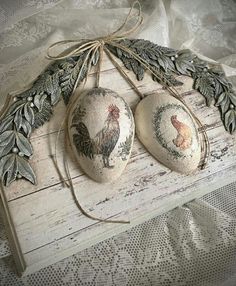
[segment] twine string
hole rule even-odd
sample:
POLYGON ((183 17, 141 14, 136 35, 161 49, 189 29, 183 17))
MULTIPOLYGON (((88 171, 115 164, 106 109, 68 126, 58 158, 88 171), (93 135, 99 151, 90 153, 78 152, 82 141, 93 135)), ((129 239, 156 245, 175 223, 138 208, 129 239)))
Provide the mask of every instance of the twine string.
MULTIPOLYGON (((160 74, 156 73, 149 65, 149 64, 138 55, 128 48, 120 44, 112 42, 112 46, 113 45, 132 55, 135 59, 153 75, 158 78, 158 79, 165 88, 177 99, 182 102, 182 103, 193 117, 199 128, 199 132, 202 134, 203 138, 203 142, 202 151, 204 155, 203 156, 203 162, 201 166, 199 168, 204 169, 207 163, 210 151, 210 146, 208 137, 205 128, 202 124, 201 122, 195 114, 191 109, 186 103, 178 92, 168 80, 168 79, 163 80, 160 74)), ((131 81, 131 79, 128 80, 131 81)))
POLYGON ((116 30, 105 38, 107 38, 107 40, 111 39, 120 40, 133 33, 140 27, 143 22, 143 19, 141 6, 139 1, 135 1, 132 6, 123 24, 116 30), (122 30, 132 19, 135 19, 136 21, 132 28, 128 29, 124 32, 120 34, 119 34, 122 30), (132 15, 133 9, 134 11, 135 6, 138 6, 138 12, 137 16, 136 14, 132 15))
POLYGON ((98 69, 96 75, 96 82, 95 86, 98 88, 99 87, 100 79, 101 69, 103 57, 104 45, 104 43, 101 43, 101 45, 99 49, 99 56, 98 69))
MULTIPOLYGON (((76 93, 73 90, 65 115, 58 131, 58 132, 55 144, 55 154, 53 157, 55 165, 64 186, 69 187, 71 191, 74 200, 78 208, 82 214, 91 219, 99 222, 110 223, 129 224, 131 221, 121 220, 104 219, 96 217, 90 214, 83 208, 78 199, 76 193, 71 175, 67 158, 65 154, 69 154, 71 144, 70 139, 67 128, 64 128, 64 139, 66 152, 64 152, 64 163, 66 178, 64 177, 58 164, 57 155, 57 149, 59 140, 59 136, 62 130, 63 125, 68 127, 68 119, 72 109, 81 93, 74 94, 76 93)), ((84 61, 83 66, 87 63, 88 58, 89 59, 88 66, 88 70, 89 70, 95 55, 99 48, 103 48, 96 45, 94 45, 88 52, 84 61), (91 55, 90 60, 89 57, 90 53, 91 55)), ((88 72, 84 81, 82 91, 83 89, 88 77, 88 72)), ((99 58, 100 64, 99 62, 99 67, 101 67, 102 57, 99 58)), ((99 87, 99 77, 97 84, 99 87)), ((100 75, 100 68, 98 71, 100 75)), ((77 76, 77 81, 79 78, 77 76)), ((83 70, 83 68, 80 69, 83 70)))
MULTIPOLYGON (((75 202, 78 208, 81 212, 82 214, 91 219, 100 222, 110 223, 129 224, 130 222, 131 221, 120 220, 102 219, 94 216, 90 214, 84 209, 80 203, 78 198, 77 197, 70 171, 68 162, 67 157, 64 157, 64 162, 66 174, 72 195, 75 202)), ((67 155, 70 150, 70 147, 71 143, 69 139, 68 130, 69 129, 65 128, 65 145, 66 151, 67 155)), ((68 126, 68 118, 67 116, 66 123, 68 126)))
MULTIPOLYGON (((97 51, 99 51, 99 58, 98 67, 96 75, 96 87, 99 87, 100 78, 103 55, 103 50, 117 69, 126 80, 134 89, 141 99, 143 95, 139 90, 135 84, 124 70, 120 66, 111 53, 104 45, 109 44, 126 52, 132 56, 147 70, 158 79, 161 84, 176 98, 181 101, 193 117, 201 130, 204 139, 204 143, 202 147, 202 151, 204 154, 204 159, 207 160, 209 151, 209 144, 206 132, 200 121, 184 101, 178 92, 166 78, 152 69, 149 63, 143 59, 137 54, 119 42, 120 40, 133 33, 139 28, 143 21, 143 16, 142 16, 140 3, 137 0, 132 6, 122 25, 112 33, 104 37, 91 40, 66 40, 55 43, 48 48, 47 54, 47 58, 54 60, 64 59, 69 57, 78 56, 87 50, 88 52, 81 67, 81 71, 78 75, 66 113, 66 121, 68 124, 68 116, 70 111, 78 97, 74 92, 76 88, 83 69, 89 60, 88 70, 97 51), (77 43, 69 49, 66 50, 61 54, 54 56, 50 53, 54 47, 62 46, 71 43, 77 43), (124 31, 126 25, 130 23, 134 18, 136 21, 131 28, 124 31), (138 14, 132 15, 135 6, 138 6, 138 14)), ((78 207, 83 214, 94 220, 106 222, 123 223, 128 223, 128 221, 118 221, 96 218, 87 213, 80 204, 76 195, 67 160, 66 156, 64 159, 66 175, 68 180, 73 197, 78 207)), ((65 131, 65 144, 68 150, 70 143, 67 131, 65 131)), ((84 88, 88 75, 87 73, 83 86, 84 88)))
POLYGON ((125 20, 119 28, 110 34, 106 36, 94 39, 88 40, 90 39, 84 39, 64 40, 56 42, 49 46, 47 50, 47 58, 51 60, 56 60, 65 59, 71 57, 78 56, 85 51, 95 46, 95 45, 100 46, 111 41, 118 41, 135 32, 139 28, 143 21, 143 17, 142 15, 140 3, 137 1, 135 1, 132 6, 125 20), (61 53, 54 55, 50 52, 55 48, 59 48, 58 47, 70 44, 71 43, 77 43, 73 46, 71 48, 67 48, 61 53), (122 31, 125 27, 127 25, 132 21, 132 18, 136 20, 135 24, 130 28, 123 32, 122 31), (131 15, 136 6, 138 6, 138 14, 131 15))
MULTIPOLYGON (((139 27, 139 22, 143 21, 143 18, 141 10, 142 10, 141 6, 139 2, 140 1, 135 1, 132 6, 122 25, 116 30, 107 37, 112 37, 117 35, 125 26, 130 20, 134 18, 136 21, 135 25, 130 30, 126 30, 125 32, 127 36, 127 33, 130 34, 132 33, 136 26, 137 24, 139 27), (136 15, 132 15, 133 9, 134 11, 135 6, 138 6, 138 14, 136 15)), ((119 35, 119 37, 125 35, 123 34, 121 35, 119 35)))
MULTIPOLYGON (((71 110, 78 98, 79 94, 74 93, 77 87, 85 67, 89 71, 96 53, 99 53, 98 66, 96 77, 96 87, 99 87, 101 68, 103 57, 103 50, 117 69, 126 80, 134 89, 141 99, 143 98, 143 94, 140 92, 135 84, 114 58, 110 51, 106 46, 106 44, 116 47, 126 52, 139 62, 143 67, 159 80, 159 81, 170 93, 173 96, 183 103, 186 108, 190 113, 199 127, 199 131, 202 135, 204 140, 204 144, 202 144, 202 151, 204 154, 204 162, 202 166, 203 168, 205 165, 209 155, 209 142, 205 128, 197 117, 185 102, 177 91, 170 82, 166 79, 162 73, 158 73, 150 66, 148 62, 135 53, 130 49, 119 42, 120 40, 124 39, 129 35, 135 32, 143 22, 143 18, 140 3, 136 0, 132 6, 123 23, 113 32, 104 37, 101 37, 93 39, 79 39, 58 41, 49 46, 47 50, 47 58, 50 60, 59 60, 78 56, 85 52, 86 54, 77 77, 66 112, 65 117, 61 123, 57 136, 55 144, 55 155, 52 156, 58 172, 64 184, 70 188, 73 197, 77 206, 83 214, 89 218, 100 222, 113 223, 129 223, 129 221, 103 219, 97 218, 87 213, 82 207, 77 198, 66 157, 64 157, 64 164, 66 176, 68 178, 64 178, 58 165, 57 156, 57 148, 60 134, 64 125, 68 126, 68 115, 70 114, 71 110), (63 52, 53 55, 52 51, 56 48, 67 46, 73 43, 73 45, 69 48, 65 48, 63 52), (135 15, 133 12, 137 5, 137 12, 135 15), (131 28, 126 27, 131 24, 131 28), (134 20, 135 22, 131 23, 134 20)), ((65 128, 65 148, 68 149, 71 144, 67 128, 65 128)), ((4 115, 12 100, 12 95, 1 111, 0 118, 4 115)), ((83 82, 83 90, 88 77, 88 71, 83 82)), ((35 80, 30 83, 28 87, 33 85, 35 80)), ((23 91, 17 91, 18 94, 23 91)))
POLYGON ((134 89, 137 94, 140 98, 141 100, 144 96, 143 95, 139 90, 135 84, 128 75, 122 68, 114 58, 110 51, 106 48, 104 48, 104 50, 108 57, 114 65, 116 68, 125 79, 134 89))

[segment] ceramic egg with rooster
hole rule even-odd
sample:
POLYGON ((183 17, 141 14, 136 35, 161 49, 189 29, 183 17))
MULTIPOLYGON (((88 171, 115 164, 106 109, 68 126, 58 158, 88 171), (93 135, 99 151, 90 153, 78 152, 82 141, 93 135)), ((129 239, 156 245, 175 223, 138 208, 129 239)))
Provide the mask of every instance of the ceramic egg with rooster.
POLYGON ((95 88, 86 92, 80 96, 73 106, 68 119, 68 130, 70 142, 74 153, 79 164, 88 176, 99 182, 109 182, 118 178, 126 167, 128 160, 130 156, 133 143, 134 133, 134 119, 130 108, 123 98, 113 91, 105 88, 95 88))

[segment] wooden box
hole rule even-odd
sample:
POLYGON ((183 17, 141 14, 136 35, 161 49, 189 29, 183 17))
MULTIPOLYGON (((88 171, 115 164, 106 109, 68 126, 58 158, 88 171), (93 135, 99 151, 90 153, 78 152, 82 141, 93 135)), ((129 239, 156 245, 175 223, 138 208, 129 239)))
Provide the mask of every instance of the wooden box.
MULTIPOLYGON (((34 149, 34 153, 31 163, 37 175, 38 184, 35 186, 23 180, 16 181, 2 193, 3 209, 12 250, 19 274, 29 274, 58 261, 92 245, 117 234, 145 221, 163 213, 235 180, 236 168, 235 137, 225 131, 217 108, 213 106, 209 108, 205 106, 205 101, 202 95, 192 89, 192 79, 184 76, 177 78, 185 83, 177 89, 206 127, 211 147, 209 162, 205 170, 198 171, 192 175, 182 175, 171 171, 153 159, 136 138, 130 160, 123 174, 116 182, 109 184, 100 184, 93 181, 84 174, 73 160, 73 156, 68 153, 69 166, 78 199, 87 211, 97 217, 130 220, 130 224, 111 224, 93 221, 81 214, 74 201, 70 189, 62 187, 61 181, 51 157, 55 152, 55 143, 65 112, 65 105, 61 101, 55 108, 54 115, 50 122, 35 131, 32 136, 31 140, 34 149)), ((133 109, 140 99, 133 90, 112 65, 106 57, 102 66, 100 86, 109 88, 115 91, 124 98, 133 109)), ((133 74, 128 72, 141 92, 145 94, 160 93, 166 92, 160 85, 153 81, 148 73, 142 82, 136 81, 133 74)), ((63 144, 63 130, 59 136, 58 151, 58 162, 63 170, 63 158, 65 151, 63 144)), ((86 90, 94 86, 94 74, 91 73, 85 86, 86 90)))

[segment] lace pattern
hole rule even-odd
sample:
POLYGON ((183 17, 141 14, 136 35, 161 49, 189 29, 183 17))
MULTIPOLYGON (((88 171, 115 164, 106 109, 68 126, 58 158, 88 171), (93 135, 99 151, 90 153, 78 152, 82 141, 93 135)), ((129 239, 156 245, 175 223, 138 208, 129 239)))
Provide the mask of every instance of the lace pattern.
POLYGON ((96 285, 113 286, 130 285, 134 286, 141 285, 145 286, 154 285, 167 286, 171 285, 180 286, 219 286, 225 278, 229 278, 235 273, 236 261, 236 213, 235 209, 236 199, 235 193, 236 189, 236 183, 224 187, 199 199, 184 205, 121 234, 100 243, 71 257, 24 278, 17 278, 12 269, 13 263, 11 257, 0 261, 0 272, 2 279, 2 285, 8 286, 13 285, 35 286, 52 285, 85 285, 89 286, 96 285))

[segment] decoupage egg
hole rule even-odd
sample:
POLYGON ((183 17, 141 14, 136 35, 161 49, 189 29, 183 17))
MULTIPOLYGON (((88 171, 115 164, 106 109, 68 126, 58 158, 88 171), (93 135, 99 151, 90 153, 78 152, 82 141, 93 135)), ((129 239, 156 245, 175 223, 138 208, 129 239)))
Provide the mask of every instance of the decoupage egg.
POLYGON ((184 105, 178 100, 172 96, 165 94, 155 94, 147 96, 138 105, 135 112, 135 122, 137 135, 140 140, 147 149, 158 161, 162 163, 170 169, 178 172, 187 174, 197 169, 201 156, 201 146, 197 126, 193 118, 184 105))
POLYGON ((68 120, 68 132, 71 145, 76 158, 78 162, 87 175, 96 181, 101 182, 109 182, 118 178, 126 167, 130 156, 133 143, 134 133, 134 121, 131 109, 121 96, 109 89, 101 88, 94 88, 82 94, 74 104, 70 112, 68 120))

